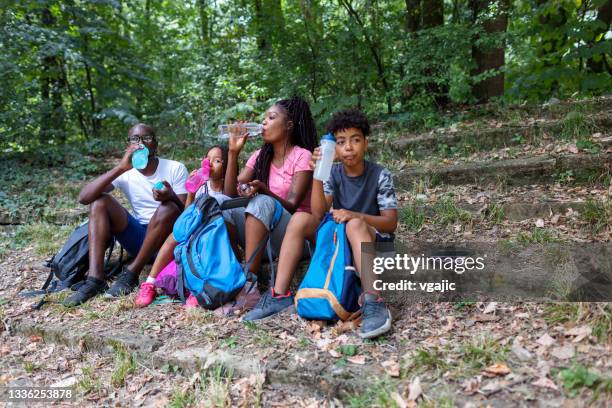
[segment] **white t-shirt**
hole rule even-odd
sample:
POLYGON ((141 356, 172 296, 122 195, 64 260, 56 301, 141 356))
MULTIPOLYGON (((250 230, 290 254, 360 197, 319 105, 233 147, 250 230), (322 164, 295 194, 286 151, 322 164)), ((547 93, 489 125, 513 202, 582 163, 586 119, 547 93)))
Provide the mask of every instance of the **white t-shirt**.
POLYGON ((112 182, 113 187, 118 188, 123 192, 130 203, 132 207, 135 218, 142 224, 148 224, 160 203, 153 198, 153 186, 160 181, 167 181, 177 195, 186 194, 185 183, 188 177, 188 173, 186 167, 181 163, 176 161, 159 158, 159 162, 156 170, 154 174, 150 176, 146 176, 136 169, 132 169, 124 173, 112 182))
POLYGON ((201 186, 199 188, 196 192, 194 198, 194 200, 206 193, 207 193, 212 197, 217 198, 224 195, 222 191, 216 191, 212 189, 210 184, 210 180, 206 180, 208 181, 201 186))

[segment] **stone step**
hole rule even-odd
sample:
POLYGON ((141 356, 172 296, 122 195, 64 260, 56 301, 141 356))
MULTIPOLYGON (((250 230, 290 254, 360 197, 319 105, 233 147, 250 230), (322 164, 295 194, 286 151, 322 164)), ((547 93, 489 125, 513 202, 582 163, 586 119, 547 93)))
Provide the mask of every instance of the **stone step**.
MULTIPOLYGON (((519 221, 536 218, 545 218, 553 214, 563 214, 569 209, 581 212, 587 202, 583 201, 574 201, 570 202, 550 201, 537 203, 523 202, 519 202, 505 203, 500 205, 504 215, 504 219, 510 221, 519 221)), ((482 204, 457 203, 457 207, 462 210, 470 213, 475 216, 479 216, 482 211, 488 207, 482 204)), ((429 217, 435 216, 435 208, 433 204, 428 205, 424 204, 416 204, 416 211, 429 217)))
POLYGON ((572 171, 572 177, 578 181, 589 181, 588 179, 593 177, 610 170, 612 163, 612 153, 602 153, 598 154, 579 154, 556 156, 548 155, 516 159, 471 163, 458 165, 423 167, 410 167, 397 173, 394 178, 396 186, 401 189, 410 189, 413 182, 423 179, 446 184, 461 184, 491 182, 502 182, 510 185, 549 181, 567 171, 572 171))
MULTIPOLYGON (((538 122, 528 125, 507 125, 497 128, 462 130, 454 132, 446 130, 439 133, 430 133, 422 135, 402 137, 390 144, 396 151, 411 151, 418 156, 428 155, 436 152, 441 144, 449 147, 468 146, 473 150, 486 150, 520 144, 525 142, 533 143, 545 133, 553 134, 560 131, 564 124, 564 119, 542 122, 538 122)), ((592 122, 595 127, 603 130, 612 128, 612 111, 592 116, 592 122)), ((612 139, 607 138, 601 142, 605 148, 612 145, 612 139)))

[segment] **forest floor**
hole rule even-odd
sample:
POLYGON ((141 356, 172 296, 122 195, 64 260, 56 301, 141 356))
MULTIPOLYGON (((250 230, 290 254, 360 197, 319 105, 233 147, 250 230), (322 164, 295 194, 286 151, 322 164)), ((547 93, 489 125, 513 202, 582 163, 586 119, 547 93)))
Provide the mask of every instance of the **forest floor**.
MULTIPOLYGON (((612 303, 508 302, 498 300, 406 303, 392 298, 393 331, 374 341, 361 341, 354 324, 328 324, 306 321, 291 313, 259 325, 242 323, 239 316, 224 319, 204 310, 185 311, 179 304, 154 305, 145 309, 134 309, 134 295, 110 302, 99 297, 79 308, 67 309, 53 302, 34 312, 30 307, 34 300, 17 296, 22 290, 41 287, 48 271, 40 264, 57 251, 74 227, 86 217, 86 208, 75 204, 77 194, 84 181, 102 172, 119 159, 120 146, 90 143, 80 148, 45 150, 27 160, 16 155, 0 162, 3 190, 0 194, 0 315, 0 387, 35 386, 69 386, 76 390, 76 399, 55 405, 80 406, 303 406, 397 407, 562 406, 610 406, 612 402, 612 303)), ((611 98, 580 102, 563 102, 554 106, 465 113, 463 121, 426 134, 407 135, 380 124, 370 143, 376 159, 393 169, 398 186, 401 219, 396 241, 409 245, 444 242, 512 247, 578 243, 610 246, 612 235, 612 206, 610 128, 601 125, 610 114, 611 98), (585 154, 584 163, 597 163, 589 168, 540 167, 506 177, 445 180, 445 170, 468 163, 481 167, 518 158, 560 157, 585 154), (454 135, 463 133, 474 135, 515 126, 525 124, 496 146, 454 135), (438 135, 448 141, 415 149, 411 140, 438 135), (418 168, 440 171, 441 177, 423 177, 418 168), (551 126, 537 125, 546 120, 551 126)), ((167 143, 162 139, 161 155, 185 161, 191 169, 204 148, 196 143, 167 143)), ((66 296, 67 292, 49 297, 55 302, 66 296)))

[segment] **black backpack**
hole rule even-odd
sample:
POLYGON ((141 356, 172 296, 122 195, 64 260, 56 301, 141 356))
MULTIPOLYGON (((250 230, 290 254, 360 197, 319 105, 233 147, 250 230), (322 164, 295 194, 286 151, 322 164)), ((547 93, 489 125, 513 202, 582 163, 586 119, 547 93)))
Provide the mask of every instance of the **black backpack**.
MULTIPOLYGON (((88 220, 77 227, 72 233, 60 251, 44 264, 50 268, 49 275, 40 290, 25 292, 20 295, 24 297, 29 297, 56 292, 63 290, 70 287, 76 290, 75 286, 85 280, 89 265, 88 248, 88 220)), ((120 260, 115 266, 110 266, 110 259, 114 249, 116 240, 113 238, 108 242, 105 264, 105 274, 107 279, 113 277, 119 273, 123 265, 123 249, 121 246, 120 260)), ((35 308, 40 308, 41 304, 33 306, 35 308)))

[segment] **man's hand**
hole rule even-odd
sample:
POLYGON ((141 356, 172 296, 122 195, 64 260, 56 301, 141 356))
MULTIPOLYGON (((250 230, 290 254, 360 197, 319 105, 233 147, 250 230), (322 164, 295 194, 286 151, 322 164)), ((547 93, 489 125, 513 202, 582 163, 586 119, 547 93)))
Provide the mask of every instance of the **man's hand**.
POLYGON ((245 127, 242 122, 237 122, 229 126, 229 134, 228 147, 229 151, 235 153, 239 153, 243 148, 245 143, 248 138, 248 133, 245 127))
POLYGON ((313 152, 309 163, 310 167, 311 170, 314 171, 316 164, 316 162, 320 159, 322 155, 321 154, 320 147, 316 147, 313 152))
POLYGON ((358 213, 343 209, 338 209, 340 210, 331 210, 332 216, 334 220, 338 223, 344 223, 354 218, 359 218, 359 217, 358 213))
POLYGON ((164 188, 160 190, 154 189, 153 190, 153 197, 156 201, 163 202, 171 200, 174 198, 175 194, 171 186, 168 182, 164 180, 164 181, 161 182, 164 184, 164 188))
POLYGON ((125 151, 124 155, 120 161, 117 167, 118 167, 124 172, 128 171, 133 168, 131 160, 131 157, 134 151, 141 149, 141 145, 134 143, 128 145, 125 151))

